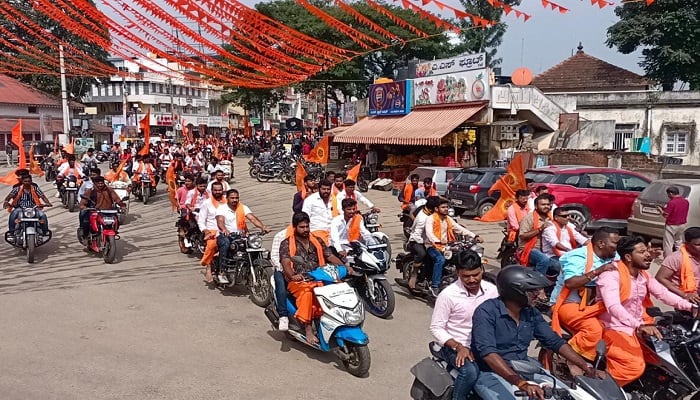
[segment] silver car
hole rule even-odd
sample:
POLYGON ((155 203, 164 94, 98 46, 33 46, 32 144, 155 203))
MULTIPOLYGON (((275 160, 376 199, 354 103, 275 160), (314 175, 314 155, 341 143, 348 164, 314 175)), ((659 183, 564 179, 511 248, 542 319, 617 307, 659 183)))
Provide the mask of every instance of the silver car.
POLYGON ((462 168, 454 167, 424 166, 426 167, 418 167, 412 170, 406 180, 406 184, 410 183, 410 175, 414 174, 418 174, 420 178, 420 184, 422 184, 424 178, 431 177, 436 186, 436 188, 439 195, 445 195, 449 183, 454 179, 462 172, 462 168))
POLYGON ((631 211, 631 215, 628 220, 627 230, 629 234, 638 235, 642 236, 648 239, 662 239, 664 234, 665 219, 657 207, 663 207, 667 203, 669 199, 666 192, 667 188, 674 186, 678 188, 682 196, 688 200, 690 204, 687 227, 700 227, 700 180, 696 179, 661 179, 653 182, 643 190, 634 202, 631 211))

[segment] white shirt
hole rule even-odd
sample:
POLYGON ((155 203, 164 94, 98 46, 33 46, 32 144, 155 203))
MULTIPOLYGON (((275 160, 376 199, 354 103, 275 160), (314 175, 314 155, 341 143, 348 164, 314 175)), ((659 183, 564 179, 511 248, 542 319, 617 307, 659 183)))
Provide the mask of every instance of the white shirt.
MULTIPOLYGON (((82 171, 82 166, 79 162, 75 161, 74 166, 71 171, 73 176, 80 177, 84 177, 84 175, 82 171)), ((63 176, 66 177, 66 173, 71 169, 68 162, 64 162, 59 168, 57 173, 63 176)))
POLYGON ((200 193, 197 188, 188 191, 186 196, 185 203, 186 205, 190 205, 195 197, 196 195, 196 198, 193 209, 202 209, 204 202, 209 198, 209 194, 206 190, 204 193, 200 193))
POLYGON ((425 230, 425 234, 427 238, 426 247, 431 247, 434 243, 438 243, 446 244, 447 240, 447 221, 450 220, 452 228, 455 233, 460 233, 474 238, 475 234, 460 225, 454 221, 451 217, 447 216, 441 222, 441 235, 439 238, 435 236, 433 232, 434 226, 434 221, 433 214, 426 219, 425 230))
MULTIPOLYGON (((224 217, 225 225, 226 229, 230 232, 241 232, 237 224, 237 220, 236 211, 231 209, 227 204, 220 207, 216 210, 216 217, 222 216, 224 217)), ((239 206, 243 206, 243 210, 244 216, 251 214, 251 210, 247 206, 239 204, 239 206)))
POLYGON ((86 179, 82 184, 78 192, 78 198, 82 200, 82 196, 84 196, 88 189, 92 189, 94 186, 93 182, 89 179, 86 179))
MULTIPOLYGON (((330 233, 330 245, 340 252, 349 248, 349 242, 348 238, 349 234, 349 221, 346 221, 342 214, 333 218, 331 222, 330 233)), ((362 239, 366 244, 371 238, 371 233, 365 228, 364 221, 360 221, 360 234, 362 239)))
POLYGON ((330 197, 327 204, 321 199, 320 194, 317 192, 311 195, 304 200, 302 211, 308 214, 310 218, 310 228, 311 232, 318 231, 329 231, 333 217, 332 206, 332 202, 330 197))
MULTIPOLYGON (((567 251, 572 250, 568 231, 565 227, 561 229, 561 239, 557 238, 556 228, 554 225, 555 221, 543 231, 541 239, 542 250, 547 256, 551 257, 556 256, 555 249, 557 242, 567 248, 567 251)), ((581 246, 589 240, 587 238, 577 231, 575 226, 570 222, 566 225, 571 228, 575 239, 579 246, 581 246)))
POLYGON ((204 232, 206 230, 218 232, 218 226, 216 220, 216 214, 217 210, 220 206, 214 203, 215 199, 212 197, 203 202, 198 215, 197 220, 200 231, 204 232))
POLYGON ((280 255, 279 251, 281 243, 286 237, 287 228, 277 233, 273 238, 272 244, 270 250, 270 261, 276 271, 282 272, 283 268, 280 261, 280 255))
MULTIPOLYGON (((230 186, 228 182, 224 180, 220 183, 223 185, 224 196, 229 189, 230 191, 230 186)), ((207 193, 208 191, 211 195, 211 189, 214 182, 217 180, 213 179, 208 183, 207 188, 207 193)))
MULTIPOLYGON (((366 198, 363 194, 358 191, 354 191, 353 194, 356 201, 363 204, 369 208, 373 208, 374 204, 366 198)), ((341 201, 347 197, 347 192, 344 190, 339 192, 336 196, 338 208, 342 210, 342 206, 341 201)))
POLYGON ((408 240, 421 244, 423 244, 426 239, 425 231, 425 227, 427 219, 433 216, 425 213, 423 209, 416 214, 412 227, 410 236, 408 240))

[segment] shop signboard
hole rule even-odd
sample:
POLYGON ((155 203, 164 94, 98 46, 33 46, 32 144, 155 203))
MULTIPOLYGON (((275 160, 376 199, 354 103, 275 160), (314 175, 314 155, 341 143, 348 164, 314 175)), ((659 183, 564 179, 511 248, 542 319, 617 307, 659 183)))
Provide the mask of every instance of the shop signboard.
POLYGON ((411 97, 411 86, 410 81, 400 81, 370 85, 369 94, 369 108, 368 115, 372 116, 393 115, 404 115, 410 113, 411 97))
POLYGON ((490 94, 489 80, 486 69, 467 71, 451 74, 446 74, 427 77, 413 80, 415 106, 428 105, 459 103, 476 101, 489 100, 490 94))
POLYGON ((90 148, 94 148, 94 138, 75 138, 74 145, 74 149, 76 154, 85 153, 90 148))
POLYGON ((209 122, 208 126, 211 127, 223 127, 223 118, 220 116, 209 116, 209 122))
POLYGON ((416 69, 416 78, 426 77, 430 76, 468 71, 486 69, 486 57, 485 53, 476 53, 478 54, 462 55, 457 57, 427 61, 417 64, 416 69))

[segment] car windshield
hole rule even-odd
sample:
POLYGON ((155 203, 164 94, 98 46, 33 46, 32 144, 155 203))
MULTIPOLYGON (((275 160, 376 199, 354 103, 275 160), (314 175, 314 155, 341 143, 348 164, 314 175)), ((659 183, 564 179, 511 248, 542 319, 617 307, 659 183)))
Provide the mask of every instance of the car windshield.
POLYGON ((484 174, 484 172, 478 171, 466 171, 459 174, 455 181, 461 183, 474 183, 479 182, 482 178, 484 174))
POLYGON ((412 171, 411 171, 409 176, 414 174, 418 174, 419 176, 420 182, 422 182, 426 177, 434 178, 434 170, 429 168, 417 168, 412 171))
POLYGON ((665 182, 653 182, 640 194, 639 199, 644 202, 650 203, 663 204, 667 203, 669 199, 666 193, 666 188, 673 186, 677 187, 684 198, 687 198, 690 192, 690 187, 682 185, 665 182))
POLYGON ((535 171, 528 171, 525 175, 526 179, 531 179, 536 183, 549 183, 553 179, 555 175, 551 172, 535 171))

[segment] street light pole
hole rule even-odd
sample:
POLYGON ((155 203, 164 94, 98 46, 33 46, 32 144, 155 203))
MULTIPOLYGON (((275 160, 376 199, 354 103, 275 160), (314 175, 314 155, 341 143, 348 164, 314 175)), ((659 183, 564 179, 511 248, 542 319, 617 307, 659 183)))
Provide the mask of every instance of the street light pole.
POLYGON ((330 85, 326 84, 324 86, 324 94, 325 112, 324 116, 325 122, 325 130, 329 130, 330 128, 329 110, 328 101, 329 97, 329 93, 328 88, 329 90, 330 85))
POLYGON ((70 115, 68 103, 67 86, 65 64, 64 54, 64 50, 63 45, 59 45, 59 60, 60 70, 61 92, 62 104, 63 126, 63 133, 68 135, 70 131, 70 115))

